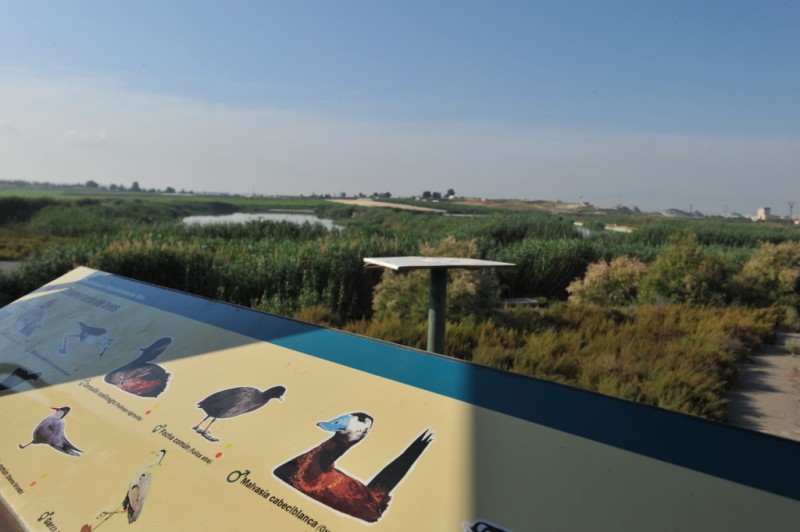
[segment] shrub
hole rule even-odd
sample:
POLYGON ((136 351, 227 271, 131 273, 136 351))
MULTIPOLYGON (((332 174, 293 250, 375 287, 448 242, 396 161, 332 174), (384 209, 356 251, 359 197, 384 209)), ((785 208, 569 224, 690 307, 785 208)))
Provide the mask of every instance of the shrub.
POLYGON ((641 289, 643 299, 647 301, 665 301, 700 306, 724 304, 730 298, 730 285, 733 272, 733 263, 720 253, 707 257, 693 233, 671 237, 671 243, 660 253, 655 261, 650 265, 648 273, 642 280, 641 289))
POLYGON ((304 307, 294 313, 294 318, 298 320, 326 327, 337 327, 341 326, 337 316, 328 308, 326 306, 317 304, 304 307))
POLYGON ((757 250, 745 264, 740 274, 735 278, 746 303, 766 306, 776 303, 797 307, 800 297, 800 242, 788 241, 778 244, 762 243, 757 250))
POLYGON ((539 311, 532 331, 520 333, 493 325, 481 329, 472 358, 474 362, 573 385, 626 399, 722 421, 728 417, 724 391, 734 383, 739 361, 771 338, 776 322, 776 313, 769 309, 752 309, 737 307, 706 309, 682 305, 638 306, 622 310, 605 307, 572 304, 539 311))
POLYGON ((786 342, 785 346, 789 353, 793 355, 800 355, 800 340, 796 339, 791 339, 786 342))
POLYGON ((378 320, 359 320, 346 324, 344 330, 357 334, 400 344, 419 349, 425 349, 427 342, 427 321, 418 321, 414 322, 402 319, 395 314, 378 320))
POLYGON ((636 299, 638 284, 647 270, 647 266, 640 260, 621 255, 610 262, 603 261, 590 264, 583 279, 574 280, 567 288, 571 302, 617 306, 629 304, 636 299))

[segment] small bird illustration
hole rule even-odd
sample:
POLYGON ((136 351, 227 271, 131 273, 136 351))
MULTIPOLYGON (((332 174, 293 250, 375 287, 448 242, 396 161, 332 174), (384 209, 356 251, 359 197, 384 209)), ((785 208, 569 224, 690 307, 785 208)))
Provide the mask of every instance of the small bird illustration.
POLYGON ((485 521, 476 521, 473 523, 463 523, 463 532, 507 532, 506 530, 497 526, 492 524, 485 521))
POLYGON ((63 337, 63 346, 58 351, 59 355, 64 355, 68 354, 67 345, 69 338, 78 338, 78 342, 82 344, 94 344, 100 346, 102 349, 98 356, 101 357, 115 340, 108 335, 108 330, 100 327, 91 326, 79 321, 80 334, 70 334, 63 337))
POLYGON ((264 406, 272 399, 279 399, 282 403, 286 388, 282 386, 275 386, 262 391, 253 387, 237 387, 219 391, 205 398, 196 405, 208 415, 196 425, 193 429, 208 440, 214 442, 220 441, 209 433, 210 426, 219 418, 230 418, 251 412, 264 406), (212 418, 204 430, 200 428, 203 423, 210 418, 212 418))
MULTIPOLYGON (((135 474, 130 483, 124 499, 120 508, 110 512, 101 512, 96 519, 104 519, 94 529, 98 528, 113 515, 126 512, 129 524, 134 523, 139 518, 143 508, 144 503, 152 485, 153 475, 153 471, 156 466, 160 466, 166 454, 166 450, 162 449, 156 453, 156 459, 145 466, 135 474)), ((85 525, 81 529, 87 531, 92 530, 91 526, 85 525)))
POLYGON ((29 337, 40 328, 42 327, 46 312, 50 307, 56 303, 56 300, 52 299, 43 303, 41 303, 24 313, 15 321, 15 329, 26 338, 29 337))
POLYGON ((418 437, 398 456, 383 468, 367 485, 336 468, 335 461, 355 445, 365 438, 373 425, 373 418, 362 411, 342 415, 330 421, 316 423, 323 430, 335 432, 333 436, 316 447, 277 467, 273 472, 276 477, 306 495, 337 511, 370 523, 378 521, 386 510, 391 499, 390 493, 401 481, 433 440, 433 433, 427 429, 418 437))
POLYGON ((19 449, 24 449, 33 444, 46 444, 58 451, 73 456, 80 456, 83 451, 72 444, 66 437, 64 417, 70 412, 70 408, 66 406, 58 408, 52 408, 55 412, 44 419, 39 424, 34 430, 32 440, 26 444, 19 444, 19 449))
POLYGON ((32 372, 21 366, 19 366, 9 375, 0 382, 0 392, 11 389, 27 381, 35 381, 41 376, 41 372, 32 372))
POLYGON ((173 342, 171 337, 162 337, 154 342, 148 347, 140 349, 141 354, 138 358, 127 364, 108 373, 104 378, 106 382, 128 393, 142 397, 158 397, 166 388, 171 375, 162 367, 152 361, 162 353, 173 342))

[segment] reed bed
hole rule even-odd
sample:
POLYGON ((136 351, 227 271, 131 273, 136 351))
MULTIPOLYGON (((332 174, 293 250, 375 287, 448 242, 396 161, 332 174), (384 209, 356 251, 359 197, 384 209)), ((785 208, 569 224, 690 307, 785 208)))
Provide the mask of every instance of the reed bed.
POLYGON ((637 230, 628 235, 598 231, 602 223, 592 223, 593 234, 587 238, 577 233, 570 219, 539 212, 489 213, 484 209, 471 210, 469 216, 452 216, 312 203, 311 207, 336 219, 342 230, 330 231, 320 225, 262 221, 238 225, 183 226, 182 215, 239 210, 239 203, 170 201, 162 197, 156 200, 0 198, 0 251, 17 246, 16 256, 27 255, 25 266, 0 280, 0 304, 4 304, 81 265, 196 294, 327 325, 423 349, 427 330, 424 317, 373 314, 373 297, 383 272, 363 268, 364 257, 410 255, 428 252, 449 239, 475 244, 470 256, 516 263, 516 268, 497 270, 492 286, 506 297, 530 297, 549 302, 548 309, 498 309, 492 297, 481 298, 487 307, 456 313, 448 325, 447 350, 450 355, 496 367, 713 419, 725 420, 724 391, 734 382, 737 364, 771 336, 779 325, 800 327, 800 232, 787 226, 723 221, 663 220, 636 216, 637 230), (623 298, 628 306, 611 306, 600 297, 593 304, 565 303, 569 284, 585 277, 589 265, 625 256, 646 263, 649 273, 642 276, 642 290, 650 304, 635 296, 623 298))

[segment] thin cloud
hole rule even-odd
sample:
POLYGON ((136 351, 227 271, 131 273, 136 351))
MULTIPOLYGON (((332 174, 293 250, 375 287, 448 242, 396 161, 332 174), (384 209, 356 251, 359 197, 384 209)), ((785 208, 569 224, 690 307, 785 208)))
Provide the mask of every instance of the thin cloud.
POLYGON ((18 127, 8 122, 0 121, 0 139, 14 139, 20 137, 21 133, 18 127))
POLYGON ((92 131, 82 130, 66 130, 61 137, 61 143, 63 144, 77 146, 94 146, 105 145, 109 143, 109 139, 105 130, 96 130, 92 131))

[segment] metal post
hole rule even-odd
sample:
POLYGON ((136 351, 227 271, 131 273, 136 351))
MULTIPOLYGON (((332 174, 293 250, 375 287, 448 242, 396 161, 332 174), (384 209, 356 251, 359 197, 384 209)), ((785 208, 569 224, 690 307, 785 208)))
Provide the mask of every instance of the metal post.
POLYGON ((445 354, 446 309, 447 281, 447 268, 436 268, 430 270, 430 278, 429 301, 427 350, 434 353, 445 354))

